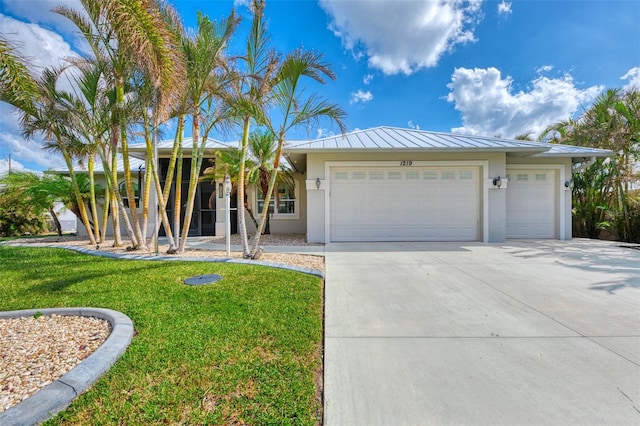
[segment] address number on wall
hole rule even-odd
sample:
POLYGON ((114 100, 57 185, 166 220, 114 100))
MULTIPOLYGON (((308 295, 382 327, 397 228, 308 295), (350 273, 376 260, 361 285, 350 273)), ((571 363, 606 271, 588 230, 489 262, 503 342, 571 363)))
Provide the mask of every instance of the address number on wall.
POLYGON ((412 160, 403 160, 401 161, 400 162, 400 166, 412 166, 412 160))

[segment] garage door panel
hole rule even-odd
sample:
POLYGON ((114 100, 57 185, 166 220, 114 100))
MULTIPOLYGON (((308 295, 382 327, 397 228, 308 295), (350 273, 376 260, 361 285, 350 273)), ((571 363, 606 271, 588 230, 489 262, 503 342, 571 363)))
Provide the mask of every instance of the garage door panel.
POLYGON ((330 200, 330 233, 331 241, 476 241, 478 237, 479 215, 479 180, 478 168, 367 168, 349 169, 332 168, 330 200))
POLYGON ((507 190, 507 219, 506 234, 507 238, 554 238, 556 226, 555 220, 556 216, 555 171, 551 170, 507 170, 509 184, 507 190))

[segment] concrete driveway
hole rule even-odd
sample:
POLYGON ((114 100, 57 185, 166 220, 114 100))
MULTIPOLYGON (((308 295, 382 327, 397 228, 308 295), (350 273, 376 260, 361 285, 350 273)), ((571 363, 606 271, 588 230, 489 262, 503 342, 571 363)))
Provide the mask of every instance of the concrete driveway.
POLYGON ((325 425, 416 425, 421 424, 528 425, 640 424, 640 250, 620 247, 615 243, 586 240, 567 241, 510 241, 504 244, 456 243, 399 243, 331 244, 326 246, 325 425))

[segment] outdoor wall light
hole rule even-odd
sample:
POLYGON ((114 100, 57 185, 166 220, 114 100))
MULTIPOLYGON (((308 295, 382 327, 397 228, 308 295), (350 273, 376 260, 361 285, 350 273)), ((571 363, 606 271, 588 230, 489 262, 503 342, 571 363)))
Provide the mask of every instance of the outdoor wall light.
POLYGON ((315 182, 316 188, 319 190, 321 186, 321 181, 319 177, 318 177, 315 182))
POLYGON ((493 178, 493 185, 498 187, 499 188, 501 187, 502 183, 500 176, 493 178))
POLYGON ((572 180, 568 180, 564 182, 564 184, 565 188, 572 189, 573 189, 574 185, 574 181, 572 180))

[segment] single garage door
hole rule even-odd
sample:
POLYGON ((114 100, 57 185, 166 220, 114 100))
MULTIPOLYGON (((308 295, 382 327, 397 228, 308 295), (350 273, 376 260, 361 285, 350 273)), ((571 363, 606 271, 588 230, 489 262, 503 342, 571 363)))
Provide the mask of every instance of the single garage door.
POLYGON ((361 167, 342 168, 331 168, 330 217, 330 237, 332 241, 477 241, 479 224, 479 168, 475 167, 384 167, 361 167))
POLYGON ((555 220, 556 214, 555 195, 555 172, 551 170, 514 170, 507 170, 508 185, 507 192, 507 221, 506 234, 507 238, 556 238, 556 225, 555 220))

